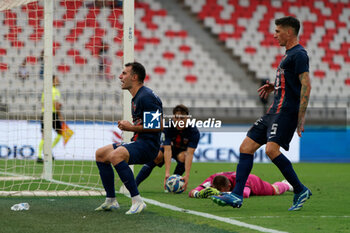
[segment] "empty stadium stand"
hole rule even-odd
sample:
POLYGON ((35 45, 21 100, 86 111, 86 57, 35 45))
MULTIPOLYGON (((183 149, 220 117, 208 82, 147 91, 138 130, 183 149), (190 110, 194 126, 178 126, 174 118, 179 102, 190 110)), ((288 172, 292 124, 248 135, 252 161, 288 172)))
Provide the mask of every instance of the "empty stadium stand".
MULTIPOLYGON (((53 36, 54 44, 54 71, 61 79, 61 85, 60 89, 63 95, 66 114, 71 115, 84 112, 93 114, 103 110, 106 116, 115 114, 116 109, 120 108, 120 91, 117 78, 122 68, 122 34, 121 9, 111 9, 107 7, 98 8, 93 6, 92 1, 70 0, 55 1, 53 36), (112 59, 111 69, 115 80, 99 79, 99 52, 104 43, 109 43, 109 48, 105 55, 112 59)), ((182 29, 181 25, 162 8, 160 3, 152 0, 136 1, 135 24, 135 59, 145 65, 148 71, 147 85, 156 90, 163 100, 163 104, 170 107, 181 102, 193 106, 207 107, 224 106, 256 106, 256 100, 243 102, 222 100, 223 93, 231 92, 237 95, 246 96, 246 92, 240 89, 233 79, 229 78, 222 68, 196 42, 195 38, 188 36, 188 32, 182 29)), ((7 103, 9 113, 25 112, 29 115, 37 115, 40 111, 40 98, 43 82, 39 77, 41 62, 39 58, 43 47, 43 7, 40 2, 34 2, 22 7, 9 10, 0 13, 0 21, 2 25, 1 35, 4 39, 0 44, 0 76, 2 81, 1 92, 6 91, 6 96, 1 101, 7 103), (15 78, 23 58, 27 60, 27 66, 30 76, 28 80, 19 80, 15 78), (19 96, 26 96, 25 101, 19 96)))
POLYGON ((310 59, 310 71, 313 89, 310 105, 316 107, 350 107, 350 88, 349 84, 350 70, 350 43, 349 36, 350 2, 345 0, 314 0, 306 1, 302 0, 288 1, 232 0, 184 0, 183 2, 210 31, 232 51, 234 55, 238 56, 243 64, 247 65, 249 70, 255 72, 257 78, 274 80, 275 70, 284 51, 273 38, 274 28, 274 19, 280 17, 288 15, 297 16, 301 21, 300 42, 308 51, 310 59))
MULTIPOLYGON (((350 107, 350 43, 349 39, 350 25, 350 4, 343 0, 296 0, 292 1, 230 0, 178 0, 177 4, 184 4, 219 41, 232 52, 249 71, 255 74, 257 84, 262 79, 274 80, 275 70, 284 51, 273 39, 274 19, 286 15, 297 15, 302 22, 300 41, 308 50, 310 57, 310 69, 313 89, 310 105, 314 107, 350 107)), ((95 7, 93 1, 73 0, 54 0, 53 49, 53 72, 61 78, 61 90, 64 102, 64 110, 68 118, 79 116, 93 118, 103 111, 103 117, 112 118, 121 113, 121 91, 119 87, 118 75, 122 69, 122 12, 121 8, 95 7), (107 43, 108 47, 104 55, 111 59, 110 70, 112 79, 101 78, 99 68, 100 51, 107 43)), ((256 108, 260 106, 256 93, 251 93, 240 86, 240 80, 236 80, 233 74, 228 74, 225 70, 179 22, 162 7, 162 1, 152 0, 138 0, 135 5, 135 59, 146 66, 147 74, 146 85, 154 89, 162 98, 164 106, 171 107, 179 103, 187 104, 192 107, 249 107, 256 108)), ((40 57, 43 47, 43 7, 41 1, 0 12, 0 80, 0 103, 6 105, 6 114, 16 116, 21 112, 29 116, 38 116, 40 112, 40 98, 43 82, 39 75, 42 68, 40 57), (20 65, 24 58, 27 62, 28 80, 20 80, 17 76, 20 65)))

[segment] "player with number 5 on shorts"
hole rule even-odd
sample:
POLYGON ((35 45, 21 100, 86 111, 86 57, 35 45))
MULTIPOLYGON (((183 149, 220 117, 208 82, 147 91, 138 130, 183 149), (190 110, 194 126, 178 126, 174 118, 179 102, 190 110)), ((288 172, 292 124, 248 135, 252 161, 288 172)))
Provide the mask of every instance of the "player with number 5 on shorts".
POLYGON ((309 74, 309 60, 306 50, 298 43, 298 33, 300 28, 300 24, 299 20, 291 16, 275 19, 275 30, 274 37, 280 45, 287 49, 277 69, 276 76, 274 84, 267 83, 258 89, 260 97, 265 98, 272 92, 274 92, 274 100, 266 115, 257 120, 248 132, 246 137, 240 147, 240 157, 236 172, 236 184, 232 193, 219 196, 212 196, 212 200, 217 204, 222 206, 229 205, 235 208, 240 208, 243 202, 243 191, 248 177, 253 166, 254 153, 261 145, 266 144, 266 153, 272 161, 279 169, 287 181, 293 186, 294 192, 294 196, 293 203, 289 210, 299 210, 307 199, 312 195, 310 190, 300 182, 289 159, 280 152, 280 146, 288 151, 290 142, 296 129, 300 138, 304 128, 305 116, 311 89, 309 74))

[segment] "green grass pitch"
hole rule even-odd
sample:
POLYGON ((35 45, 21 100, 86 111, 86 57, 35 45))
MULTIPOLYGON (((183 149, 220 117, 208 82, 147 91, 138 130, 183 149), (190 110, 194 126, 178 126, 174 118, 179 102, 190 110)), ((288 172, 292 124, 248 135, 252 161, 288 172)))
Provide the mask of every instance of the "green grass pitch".
MULTIPOLYGON (((258 197, 252 197, 245 199, 242 208, 238 209, 217 206, 208 199, 192 199, 188 197, 188 191, 196 186, 211 174, 221 171, 230 171, 235 168, 237 164, 221 163, 193 163, 188 190, 181 194, 172 194, 164 193, 162 188, 164 172, 164 168, 155 168, 150 177, 140 185, 139 190, 143 197, 182 208, 233 219, 246 223, 279 231, 303 233, 324 232, 350 232, 350 171, 350 164, 331 164, 301 163, 293 165, 303 183, 312 190, 313 196, 305 204, 301 211, 291 212, 286 210, 292 205, 293 193, 286 193, 280 196, 258 197)), ((250 229, 180 212, 173 211, 149 204, 144 212, 135 216, 128 216, 124 214, 129 208, 131 204, 130 199, 120 194, 116 194, 122 209, 111 212, 94 212, 95 208, 104 201, 104 197, 0 197, 0 232, 36 232, 87 232, 212 232, 259 232, 250 229), (22 202, 28 202, 31 206, 29 211, 14 212, 10 210, 11 205, 22 202)), ((75 168, 85 174, 98 174, 97 168, 90 162, 72 162, 72 164, 65 162, 65 167, 60 166, 63 161, 54 161, 54 178, 59 176, 62 180, 75 182, 89 177, 80 176, 72 177, 64 173, 71 174, 75 168)), ((283 177, 273 164, 255 164, 252 173, 269 182, 281 181, 283 177)), ((25 166, 13 167, 13 172, 18 171, 30 174, 41 172, 42 167, 26 162, 25 166)), ((14 186, 18 189, 34 189, 37 185, 30 185, 30 180, 25 186, 14 186)), ((49 185, 48 189, 68 189, 63 185, 49 185)), ((0 188, 8 187, 10 181, 0 181, 0 188)), ((0 172, 5 169, 5 161, 0 159, 0 172)), ((141 166, 135 166, 136 174, 141 166)), ((118 179, 116 191, 121 184, 118 179)), ((8 160, 6 167, 11 167, 8 160)), ((92 183, 97 176, 90 179, 92 183)), ((41 182, 44 187, 49 184, 41 182)), ((100 183, 96 187, 102 187, 100 183)))

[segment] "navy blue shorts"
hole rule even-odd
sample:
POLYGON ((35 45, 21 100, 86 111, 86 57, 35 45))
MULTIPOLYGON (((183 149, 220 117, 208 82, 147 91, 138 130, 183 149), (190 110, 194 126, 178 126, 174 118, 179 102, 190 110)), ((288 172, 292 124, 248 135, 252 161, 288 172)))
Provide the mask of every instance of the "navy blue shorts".
POLYGON ((267 114, 263 116, 258 120, 254 124, 250 129, 247 134, 247 136, 256 142, 261 145, 265 144, 270 141, 276 143, 287 151, 289 150, 289 144, 293 137, 295 131, 297 127, 298 119, 298 113, 289 114, 285 113, 280 113, 278 114, 267 114))
MULTIPOLYGON (((172 152, 172 158, 176 160, 178 162, 179 162, 177 158, 178 154, 179 154, 184 151, 186 150, 178 149, 177 149, 172 146, 171 148, 172 152)), ((164 158, 163 156, 163 161, 161 163, 157 164, 158 167, 162 167, 164 164, 164 158)), ((161 147, 160 150, 164 155, 164 147, 161 147)))
POLYGON ((157 157, 159 149, 159 146, 154 145, 154 142, 142 140, 138 140, 133 142, 127 143, 121 143, 123 144, 116 143, 112 144, 114 149, 115 149, 119 146, 123 146, 124 147, 128 150, 129 154, 129 159, 128 164, 145 164, 149 162, 154 160, 157 157))

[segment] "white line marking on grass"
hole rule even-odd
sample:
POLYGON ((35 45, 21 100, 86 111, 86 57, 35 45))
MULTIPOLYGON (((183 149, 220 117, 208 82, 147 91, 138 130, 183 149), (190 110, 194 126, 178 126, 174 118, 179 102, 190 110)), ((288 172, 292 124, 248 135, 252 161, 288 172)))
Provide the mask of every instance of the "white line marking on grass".
POLYGON ((27 180, 36 180, 37 178, 32 177, 20 176, 16 177, 11 176, 7 177, 0 177, 0 181, 12 181, 27 180))
POLYGON ((175 206, 163 203, 151 199, 145 198, 143 196, 143 200, 148 203, 164 208, 169 209, 175 211, 186 213, 211 219, 216 220, 230 224, 255 230, 262 232, 277 233, 287 233, 285 232, 276 230, 262 227, 255 225, 249 224, 232 219, 218 216, 206 213, 180 208, 175 206))
POLYGON ((102 196, 102 195, 101 191, 75 191, 69 190, 71 191, 58 190, 60 191, 0 191, 0 196, 14 196, 18 197, 29 196, 44 197, 42 196, 58 197, 77 196, 102 196))
POLYGON ((56 180, 52 179, 44 179, 46 180, 57 184, 61 184, 74 187, 88 189, 92 189, 102 191, 104 192, 104 189, 103 188, 93 187, 80 185, 66 182, 56 180))
MULTIPOLYGON (((246 217, 234 217, 234 219, 247 219, 264 218, 288 218, 288 216, 248 216, 246 217)), ((318 218, 316 217, 325 218, 350 218, 350 216, 299 216, 297 217, 304 218, 318 218)), ((294 218, 297 216, 293 216, 294 218)))
MULTIPOLYGON (((223 222, 234 225, 251 229, 256 230, 261 232, 276 233, 287 233, 285 232, 279 231, 258 226, 238 221, 233 219, 217 216, 211 214, 180 208, 175 206, 163 203, 147 198, 142 198, 147 202, 154 205, 171 210, 190 214, 207 218, 223 222)), ((69 192, 65 191, 61 194, 57 194, 58 191, 52 191, 54 192, 46 191, 31 191, 27 191, 26 195, 24 193, 26 192, 6 192, 5 196, 27 196, 27 195, 32 196, 32 195, 37 196, 65 196, 74 195, 72 196, 79 195, 95 195, 94 194, 82 191, 82 192, 77 191, 69 192)), ((60 181, 52 179, 50 180, 46 180, 57 184, 61 184, 71 186, 79 188, 90 189, 98 190, 102 196, 104 189, 95 187, 92 187, 75 184, 60 181)), ((21 177, 21 175, 9 174, 14 176, 21 177)), ((130 197, 128 194, 124 194, 125 196, 130 197)))
POLYGON ((5 180, 3 181, 12 180, 31 180, 40 179, 35 177, 22 175, 21 174, 11 173, 1 172, 0 170, 0 175, 5 175, 4 177, 0 177, 0 180, 5 180))

